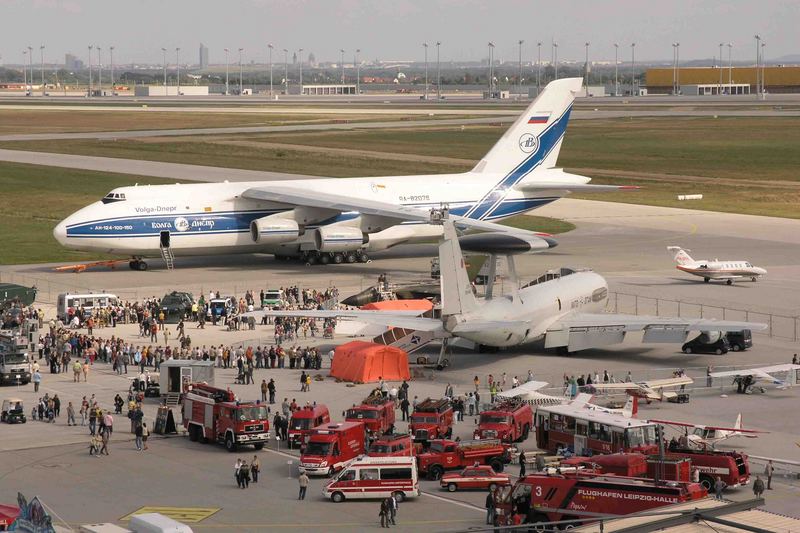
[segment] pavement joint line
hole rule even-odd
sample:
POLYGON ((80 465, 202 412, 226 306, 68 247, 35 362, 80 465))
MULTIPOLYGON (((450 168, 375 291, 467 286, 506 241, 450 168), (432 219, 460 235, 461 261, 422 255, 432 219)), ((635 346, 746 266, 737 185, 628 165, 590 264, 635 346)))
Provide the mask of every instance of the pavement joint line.
POLYGON ((477 511, 482 513, 485 512, 485 509, 475 505, 455 500, 445 497, 429 492, 421 490, 420 493, 421 496, 425 496, 445 502, 451 504, 460 506, 468 509, 477 511))

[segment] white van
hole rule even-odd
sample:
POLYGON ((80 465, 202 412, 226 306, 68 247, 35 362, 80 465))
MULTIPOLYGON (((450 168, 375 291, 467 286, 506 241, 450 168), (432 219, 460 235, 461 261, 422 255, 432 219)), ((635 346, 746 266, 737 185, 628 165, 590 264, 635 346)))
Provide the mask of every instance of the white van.
POLYGON ((113 307, 119 305, 119 300, 116 295, 108 293, 89 293, 85 294, 69 293, 63 293, 58 295, 57 302, 57 314, 58 318, 65 322, 68 320, 68 309, 78 310, 82 307, 87 313, 91 313, 94 309, 113 307))
POLYGON ((334 478, 323 488, 323 496, 337 503, 341 502, 347 499, 373 499, 386 498, 394 495, 398 501, 419 496, 419 489, 415 457, 372 457, 362 455, 352 461, 334 478))

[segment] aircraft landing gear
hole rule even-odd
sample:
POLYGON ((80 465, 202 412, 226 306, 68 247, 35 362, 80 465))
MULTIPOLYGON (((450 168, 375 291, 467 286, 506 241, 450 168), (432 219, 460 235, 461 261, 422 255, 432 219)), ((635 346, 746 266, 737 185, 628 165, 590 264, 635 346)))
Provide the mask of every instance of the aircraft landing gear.
MULTIPOLYGON (((325 265, 332 263, 335 264, 353 264, 358 262, 363 263, 369 263, 370 259, 368 255, 362 251, 340 252, 330 253, 332 252, 304 251, 298 258, 307 266, 318 264, 325 265)), ((290 260, 291 256, 275 255, 275 260, 290 260)))
POLYGON ((148 263, 143 260, 134 258, 129 262, 129 266, 131 270, 146 271, 148 267, 148 263))
POLYGON ((727 285, 731 285, 733 284, 733 280, 729 279, 726 282, 727 285))
POLYGON ((705 283, 709 283, 710 282, 710 278, 706 277, 704 277, 704 281, 705 283))
POLYGON ((437 370, 441 371, 450 365, 449 359, 445 356, 448 349, 448 339, 444 338, 441 343, 441 346, 439 354, 436 365, 437 370))

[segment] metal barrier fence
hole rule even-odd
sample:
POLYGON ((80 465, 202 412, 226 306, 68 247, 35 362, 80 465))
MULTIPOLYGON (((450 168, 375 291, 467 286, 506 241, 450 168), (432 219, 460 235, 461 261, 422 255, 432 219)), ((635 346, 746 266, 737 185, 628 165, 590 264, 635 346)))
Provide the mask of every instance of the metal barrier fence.
POLYGON ((800 317, 706 304, 616 292, 610 292, 607 307, 609 312, 641 315, 668 316, 686 318, 699 318, 756 322, 765 323, 769 327, 765 330, 752 332, 756 334, 766 335, 772 338, 794 341, 800 340, 800 317))

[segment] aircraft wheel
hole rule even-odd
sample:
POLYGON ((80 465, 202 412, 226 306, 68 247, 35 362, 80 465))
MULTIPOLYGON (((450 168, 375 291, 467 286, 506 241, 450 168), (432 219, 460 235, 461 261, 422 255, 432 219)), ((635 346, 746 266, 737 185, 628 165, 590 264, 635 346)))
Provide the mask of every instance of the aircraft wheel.
POLYGON ((710 278, 706 277, 704 277, 704 282, 708 283, 710 282, 710 278))
POLYGON ((732 285, 733 281, 730 279, 729 278, 726 282, 727 285, 732 285))
POLYGON ((330 261, 331 260, 330 255, 325 253, 326 254, 321 254, 318 258, 319 263, 323 265, 327 265, 330 261))
POLYGON ((751 278, 753 282, 756 282, 757 280, 757 278, 755 277, 753 277, 751 278))
POLYGON ((148 268, 148 266, 147 262, 143 261, 138 261, 137 269, 140 271, 146 271, 148 268))
POLYGON ((345 258, 347 263, 349 263, 351 264, 356 262, 357 261, 357 257, 356 255, 352 253, 348 253, 345 258))
POLYGON ((340 264, 344 262, 345 258, 343 254, 339 253, 335 253, 333 256, 333 263, 336 264, 340 264))
POLYGON ((357 256, 359 262, 363 263, 367 263, 370 261, 369 257, 366 253, 362 253, 357 256))

